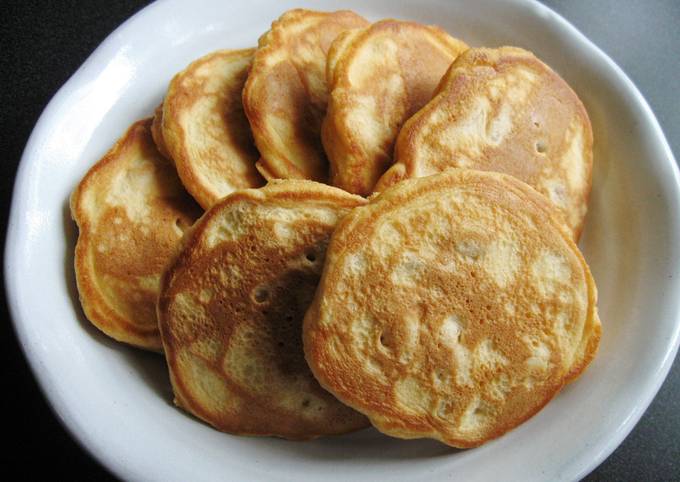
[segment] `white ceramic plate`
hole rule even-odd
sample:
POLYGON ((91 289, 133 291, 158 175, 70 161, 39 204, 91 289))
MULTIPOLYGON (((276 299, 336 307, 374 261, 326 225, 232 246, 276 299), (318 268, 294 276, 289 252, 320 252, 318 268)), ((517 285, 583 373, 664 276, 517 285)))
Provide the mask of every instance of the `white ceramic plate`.
POLYGON ((549 9, 531 1, 410 2, 389 0, 340 2, 222 1, 188 2, 169 0, 151 5, 121 26, 102 44, 51 101, 33 131, 19 168, 8 234, 5 263, 8 297, 19 338, 35 373, 55 411, 74 436, 107 467, 122 478, 145 480, 284 479, 301 480, 403 480, 455 478, 459 480, 572 480, 584 476, 613 451, 633 427, 657 391, 674 359, 679 339, 680 228, 679 175, 672 154, 648 105, 621 70, 573 27, 549 9), (76 233, 68 211, 68 195, 85 172, 135 120, 149 115, 160 101, 171 75, 197 57, 217 48, 250 46, 285 9, 306 4, 317 9, 351 8, 371 19, 394 17, 436 23, 473 45, 497 46, 507 44, 528 48, 558 71, 581 96, 591 116, 596 140, 594 187, 586 229, 581 244, 598 284, 604 333, 598 358, 578 382, 569 386, 539 414, 511 433, 478 449, 457 452, 433 441, 405 441, 390 439, 370 430, 348 436, 298 443, 269 438, 237 437, 221 434, 173 407, 167 375, 160 357, 121 346, 104 337, 85 320, 79 306, 71 263, 76 233))

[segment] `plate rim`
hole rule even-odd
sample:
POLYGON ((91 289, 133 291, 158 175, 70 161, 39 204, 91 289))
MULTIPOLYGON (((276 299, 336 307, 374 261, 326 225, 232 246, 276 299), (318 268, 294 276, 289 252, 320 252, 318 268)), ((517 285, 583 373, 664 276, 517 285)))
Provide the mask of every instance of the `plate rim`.
MULTIPOLYGON (((154 10, 165 7, 171 0, 160 0, 145 6, 122 23, 106 37, 52 97, 40 115, 32 130, 19 162, 13 188, 6 234, 3 264, 7 305, 15 336, 37 384, 52 413, 75 442, 107 471, 126 480, 134 474, 112 455, 97 451, 93 436, 79 423, 77 414, 57 393, 58 381, 48 370, 41 370, 41 358, 30 342, 29 336, 21 320, 17 269, 13 269, 16 259, 13 255, 18 249, 17 241, 20 231, 24 229, 18 221, 27 203, 26 191, 30 180, 28 174, 39 140, 43 135, 49 119, 85 76, 89 66, 99 64, 107 58, 106 51, 122 41, 135 24, 144 22, 146 17, 154 10)), ((548 17, 550 22, 555 22, 585 49, 597 56, 597 63, 612 70, 645 116, 644 121, 650 126, 656 141, 662 149, 665 159, 671 168, 675 207, 680 209, 680 170, 662 128, 648 103, 637 87, 624 71, 608 55, 571 23, 552 9, 536 0, 503 0, 509 4, 513 4, 519 8, 531 9, 548 17)), ((579 480, 596 468, 618 447, 634 428, 653 400, 667 377, 677 354, 680 343, 680 303, 675 302, 679 307, 675 314, 673 333, 666 344, 661 365, 657 368, 652 389, 643 393, 635 404, 631 405, 628 416, 592 456, 576 460, 572 463, 579 469, 571 473, 579 480)))

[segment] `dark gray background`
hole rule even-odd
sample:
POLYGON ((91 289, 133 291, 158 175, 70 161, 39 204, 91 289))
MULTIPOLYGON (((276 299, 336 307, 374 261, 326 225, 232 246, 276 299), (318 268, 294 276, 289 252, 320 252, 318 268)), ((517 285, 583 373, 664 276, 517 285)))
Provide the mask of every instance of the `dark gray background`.
MULTIPOLYGON (((6 226, 13 179, 21 153, 32 128, 49 99, 106 36, 122 22, 149 2, 143 0, 91 1, 47 0, 4 4, 0 27, 0 70, 3 82, 0 91, 0 149, 1 161, 0 194, 3 208, 0 212, 0 222, 6 226)), ((579 0, 567 1, 545 0, 546 4, 564 16, 616 61, 637 85, 657 116, 676 156, 680 153, 680 0, 635 1, 631 0, 579 0)), ((12 473, 21 473, 26 478, 46 472, 54 479, 108 480, 111 476, 74 443, 50 411, 30 373, 12 331, 3 298, 0 304, 5 320, 2 331, 2 351, 3 386, 2 390, 3 438, 9 445, 1 451, 0 479, 12 473)), ((680 480, 680 365, 676 362, 661 390, 647 412, 627 439, 587 480, 623 480, 627 481, 680 480)))

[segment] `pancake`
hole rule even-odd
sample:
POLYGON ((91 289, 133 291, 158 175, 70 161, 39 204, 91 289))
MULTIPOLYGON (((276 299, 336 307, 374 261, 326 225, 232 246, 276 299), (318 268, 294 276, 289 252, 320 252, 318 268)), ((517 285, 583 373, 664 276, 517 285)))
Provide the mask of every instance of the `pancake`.
POLYGON ((327 249, 324 271, 313 302, 306 315, 303 329, 304 349, 309 366, 321 384, 343 402, 368 416, 374 426, 384 433, 403 438, 431 437, 458 448, 475 447, 512 429, 539 411, 567 382, 576 378, 593 358, 599 342, 600 326, 596 311, 596 290, 590 271, 568 231, 554 215, 548 201, 529 186, 506 174, 451 168, 437 175, 404 181, 373 198, 368 206, 355 209, 339 223, 327 249))
POLYGON ((332 41, 343 31, 369 25, 366 20, 351 11, 324 12, 296 9, 284 13, 260 39, 251 70, 243 92, 243 105, 250 124, 257 147, 262 157, 257 167, 266 179, 285 178, 309 179, 325 182, 328 178, 328 164, 320 139, 321 123, 325 114, 328 95, 326 80, 326 57, 332 41))
POLYGON ((467 168, 501 172, 512 175, 529 184, 551 200, 562 212, 566 222, 578 240, 583 225, 591 184, 593 138, 590 122, 584 106, 566 82, 531 53, 518 48, 505 47, 497 49, 471 49, 458 57, 442 80, 435 96, 427 105, 406 122, 398 137, 395 150, 395 164, 381 179, 375 189, 380 191, 404 178, 427 176, 449 167, 467 168))
POLYGON ((162 347, 158 329, 155 309, 162 271, 177 249, 182 235, 200 214, 201 210, 183 188, 173 167, 157 150, 151 136, 151 119, 136 122, 101 160, 91 168, 71 196, 71 213, 80 230, 75 252, 75 271, 80 300, 86 316, 97 328, 116 340, 140 347, 160 351, 162 347))
POLYGON ((339 218, 366 201, 337 189, 309 181, 288 180, 272 182, 262 189, 238 191, 221 201, 205 214, 185 239, 183 251, 165 274, 158 306, 159 323, 177 405, 220 430, 236 434, 271 435, 292 439, 305 439, 357 430, 369 424, 363 416, 343 405, 317 384, 304 360, 301 335, 302 318, 313 296, 322 268, 326 244, 339 218))
POLYGON ((203 208, 207 209, 224 196, 238 189, 262 186, 265 182, 254 167, 259 155, 254 145, 250 129, 242 107, 241 94, 252 60, 254 49, 239 50, 220 50, 200 58, 174 77, 169 86, 163 105, 162 115, 160 119, 162 125, 159 148, 165 147, 169 156, 174 160, 179 176, 187 190, 203 208))
POLYGON ((330 91, 327 113, 322 126, 322 141, 330 163, 330 183, 355 194, 370 195, 379 178, 391 164, 395 139, 403 123, 430 100, 439 82, 457 56, 469 47, 437 27, 396 20, 383 20, 366 28, 345 32, 336 39, 330 49, 327 68, 327 79, 330 91))

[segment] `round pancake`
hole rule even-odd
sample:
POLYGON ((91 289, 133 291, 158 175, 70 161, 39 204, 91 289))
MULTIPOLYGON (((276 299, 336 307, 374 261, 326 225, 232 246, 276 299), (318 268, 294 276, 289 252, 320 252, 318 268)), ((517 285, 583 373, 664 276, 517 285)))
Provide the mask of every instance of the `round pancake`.
POLYGON ((364 204, 365 200, 334 188, 309 181, 287 180, 272 182, 262 189, 238 191, 218 203, 199 220, 184 242, 183 250, 164 276, 158 307, 158 318, 177 404, 220 430, 236 434, 273 435, 291 439, 304 439, 356 430, 369 424, 364 417, 342 404, 317 384, 304 360, 301 335, 302 318, 313 296, 322 268, 326 244, 338 220, 353 208, 364 204))
POLYGON ((553 215, 550 203, 529 186, 506 174, 451 168, 437 175, 402 182, 373 199, 368 206, 356 209, 339 223, 327 249, 325 267, 314 300, 304 320, 303 335, 306 358, 317 380, 343 402, 368 416, 375 427, 390 435, 405 438, 431 437, 455 447, 474 447, 507 432, 540 410, 565 384, 583 371, 595 354, 601 333, 596 311, 596 289, 589 269, 566 228, 553 215))
POLYGON ((593 138, 590 122, 584 106, 566 82, 531 53, 517 48, 504 47, 497 49, 470 49, 458 57, 442 80, 433 99, 404 124, 396 142, 395 164, 381 179, 375 189, 379 191, 403 178, 427 176, 449 167, 467 168, 501 172, 512 175, 529 184, 551 200, 562 212, 569 227, 573 230, 575 239, 579 237, 586 212, 591 183, 593 138))
POLYGON ((104 157, 90 169, 71 196, 71 213, 80 230, 75 252, 75 271, 80 300, 86 316, 95 326, 114 339, 144 348, 160 351, 162 347, 158 329, 155 309, 162 271, 177 249, 184 232, 199 217, 201 210, 183 188, 172 165, 157 150, 150 135, 151 119, 135 123, 104 157))
POLYGON ((320 139, 321 123, 326 111, 328 93, 326 81, 326 57, 332 41, 344 30, 368 26, 368 21, 350 11, 324 12, 296 9, 284 13, 260 39, 251 70, 243 92, 243 103, 261 159, 257 166, 266 178, 288 178, 309 179, 326 182, 328 177, 328 164, 320 139))
POLYGON ((403 123, 430 100, 441 78, 458 55, 469 47, 437 27, 396 20, 382 20, 367 28, 343 32, 332 45, 328 56, 327 77, 330 93, 327 112, 322 127, 322 141, 330 163, 330 183, 355 194, 369 195, 379 178, 391 164, 395 139, 403 123))
POLYGON ((203 208, 207 209, 218 200, 237 189, 262 186, 265 182, 254 167, 259 155, 254 145, 248 122, 243 112, 241 95, 255 49, 240 50, 220 50, 200 58, 174 77, 169 86, 163 105, 161 123, 160 150, 164 146, 176 166, 179 176, 187 190, 203 208))

